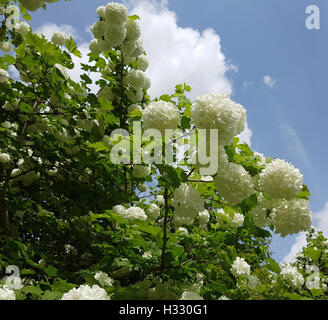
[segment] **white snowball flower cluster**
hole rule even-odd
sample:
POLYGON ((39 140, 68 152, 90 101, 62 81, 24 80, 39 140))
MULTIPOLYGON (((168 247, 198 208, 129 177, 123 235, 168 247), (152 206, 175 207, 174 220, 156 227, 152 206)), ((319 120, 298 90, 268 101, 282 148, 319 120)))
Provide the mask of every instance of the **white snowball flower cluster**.
POLYGON ((208 223, 210 216, 210 214, 209 214, 208 210, 204 210, 200 212, 199 213, 199 223, 200 225, 204 225, 208 223))
POLYGON ((147 216, 142 208, 138 207, 131 207, 125 210, 125 217, 128 219, 135 219, 146 220, 147 218, 147 216))
POLYGON ((302 275, 302 274, 299 273, 296 267, 293 267, 289 264, 282 266, 281 274, 287 282, 288 281, 294 288, 298 288, 300 289, 304 283, 304 279, 302 275))
POLYGON ((163 196, 162 195, 158 195, 156 198, 156 202, 161 205, 165 205, 165 200, 163 196))
POLYGON ((184 291, 182 294, 180 301, 181 300, 204 300, 200 295, 199 293, 192 291, 184 291))
POLYGON ((143 120, 144 129, 156 129, 160 131, 162 135, 165 133, 165 129, 176 129, 180 121, 180 113, 176 106, 172 103, 160 100, 155 102, 155 101, 150 103, 143 112, 142 120, 143 120))
POLYGON ((244 215, 239 213, 235 213, 232 220, 231 219, 231 224, 233 227, 237 227, 237 228, 242 226, 244 222, 244 215))
POLYGON ((24 22, 19 22, 14 25, 14 28, 16 32, 23 36, 24 35, 30 30, 30 27, 28 23, 24 22))
MULTIPOLYGON (((44 3, 44 1, 42 0, 19 0, 19 1, 22 5, 23 6, 27 9, 31 11, 35 11, 41 7, 44 3)), ((47 2, 49 2, 48 0, 47 2)))
POLYGON ((124 79, 124 83, 129 85, 131 87, 137 91, 141 89, 148 89, 150 86, 150 80, 146 73, 140 70, 131 69, 126 75, 124 79))
POLYGON ((16 300, 16 296, 13 290, 9 289, 5 286, 1 286, 3 287, 0 287, 0 301, 3 300, 16 300))
POLYGON ((91 31, 95 39, 92 40, 89 47, 92 52, 96 54, 110 50, 113 47, 118 47, 122 45, 124 41, 127 37, 131 33, 132 29, 130 23, 128 19, 128 15, 127 8, 123 5, 119 3, 110 2, 105 6, 101 6, 97 8, 97 13, 101 19, 91 26, 91 31))
POLYGON ((143 193, 147 191, 147 186, 144 184, 138 184, 137 189, 141 192, 143 193))
POLYGON ((259 185, 262 190, 273 198, 280 198, 291 199, 297 195, 302 189, 303 181, 303 177, 299 170, 295 168, 292 164, 280 159, 274 159, 271 163, 267 164, 260 174, 259 185))
POLYGON ((10 42, 0 42, 0 50, 2 50, 4 52, 10 52, 12 48, 12 46, 10 42))
POLYGON ((149 166, 137 165, 138 166, 134 166, 133 169, 132 173, 133 177, 138 178, 144 178, 150 175, 151 171, 150 167, 149 166))
POLYGON ((244 258, 237 257, 233 263, 231 268, 230 270, 235 277, 242 276, 249 276, 250 274, 250 266, 244 259, 244 258))
MULTIPOLYGON (((123 24, 128 19, 128 15, 127 8, 123 5, 118 3, 112 2, 111 2, 106 5, 104 13, 104 17, 108 22, 119 25, 123 24)), ((100 9, 98 10, 102 10, 104 9, 100 9)))
POLYGON ((107 294, 105 290, 99 287, 98 285, 94 285, 91 287, 87 285, 82 285, 78 288, 74 288, 69 291, 69 292, 65 293, 61 299, 62 300, 110 300, 110 298, 107 294))
POLYGON ((308 201, 301 199, 296 199, 288 200, 282 199, 277 201, 275 206, 272 210, 272 223, 276 228, 275 232, 280 233, 282 237, 285 237, 286 235, 308 230, 312 224, 312 213, 309 207, 308 201))
POLYGON ((0 153, 0 163, 1 163, 5 164, 10 162, 11 160, 11 158, 9 154, 5 153, 0 153))
POLYGON ((177 230, 177 232, 185 236, 189 236, 189 234, 188 230, 184 227, 179 227, 177 230))
POLYGON ((229 163, 225 166, 219 167, 217 176, 214 180, 215 186, 220 195, 233 205, 240 203, 254 193, 254 187, 252 178, 248 172, 240 165, 233 163, 229 163))
POLYGON ((231 300, 229 298, 224 295, 222 296, 221 296, 217 299, 220 300, 231 300))
POLYGON ((138 69, 144 71, 146 71, 149 65, 149 62, 146 56, 144 55, 140 55, 142 56, 139 56, 137 60, 138 64, 138 69))
POLYGON ((139 38, 141 31, 140 33, 140 28, 137 22, 136 21, 128 20, 125 25, 126 27, 126 40, 128 41, 132 41, 137 39, 138 38, 139 38))
POLYGON ((149 219, 152 220, 152 221, 157 219, 160 215, 160 209, 155 203, 151 203, 147 209, 146 212, 149 219))
POLYGON ((232 138, 241 133, 244 129, 246 118, 246 111, 243 106, 230 100, 229 95, 223 94, 215 94, 211 95, 202 95, 197 97, 191 108, 193 121, 198 129, 219 129, 219 139, 221 144, 226 145, 231 143, 232 138))
POLYGON ((51 40, 54 44, 61 46, 65 44, 66 40, 68 40, 68 36, 64 32, 57 31, 55 32, 54 33, 52 37, 51 40))
POLYGON ((94 277, 100 284, 100 285, 105 286, 113 286, 114 282, 114 280, 108 276, 108 274, 104 272, 100 271, 96 273, 94 277))
POLYGON ((0 69, 0 83, 4 83, 8 82, 9 78, 9 76, 8 72, 2 69, 0 69))
POLYGON ((204 201, 201 197, 199 192, 186 183, 182 183, 175 191, 173 196, 172 203, 175 209, 174 216, 174 222, 178 225, 186 224, 188 225, 192 224, 195 218, 199 212, 203 210, 204 201))
POLYGON ((124 215, 124 213, 126 209, 124 206, 121 205, 117 205, 113 207, 112 210, 114 212, 119 215, 125 216, 124 215))

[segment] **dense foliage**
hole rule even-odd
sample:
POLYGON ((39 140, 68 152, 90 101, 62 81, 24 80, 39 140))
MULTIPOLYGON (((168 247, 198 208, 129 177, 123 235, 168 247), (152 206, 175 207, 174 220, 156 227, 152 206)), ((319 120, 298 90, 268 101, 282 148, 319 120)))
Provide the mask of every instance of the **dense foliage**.
POLYGON ((14 273, 1 280, 0 299, 314 299, 327 299, 328 261, 328 240, 311 229, 311 214, 308 204, 310 194, 298 169, 283 160, 267 158, 253 151, 236 137, 244 130, 246 110, 222 94, 200 96, 193 103, 187 96, 191 89, 187 84, 177 85, 173 94, 165 94, 152 101, 147 93, 151 80, 144 74, 149 64, 141 42, 137 16, 130 16, 123 5, 112 3, 97 9, 98 20, 91 28, 94 38, 90 44, 89 63, 82 65, 81 81, 77 83, 70 78, 69 71, 74 68, 72 56, 81 56, 74 39, 60 32, 55 33, 50 42, 42 34, 34 33, 27 23, 19 19, 31 20, 27 10, 35 11, 50 1, 2 0, 0 8, 2 22, 0 32, 0 195, 0 271, 14 273), (297 257, 294 264, 281 266, 271 258, 269 247, 272 231, 284 236, 309 229, 307 245, 297 257), (132 135, 138 122, 143 129, 175 130, 169 142, 143 138, 141 149, 133 149, 136 136, 132 135), (152 156, 158 146, 160 151, 170 149, 174 162, 177 158, 182 161, 178 166, 163 158, 161 162, 149 165, 142 156, 137 162, 130 160, 139 155, 152 156), (200 145, 217 158, 220 167, 213 173, 202 174, 206 163, 202 162, 200 145), (208 139, 213 128, 220 134, 215 144, 203 143, 202 128, 208 139), (97 73, 98 92, 91 91, 91 73, 97 73), (118 139, 119 134, 113 134, 115 129, 125 129, 130 138, 118 139), (182 155, 180 150, 187 142, 192 146, 182 155), (9 70, 19 73, 19 79, 15 79, 9 70))

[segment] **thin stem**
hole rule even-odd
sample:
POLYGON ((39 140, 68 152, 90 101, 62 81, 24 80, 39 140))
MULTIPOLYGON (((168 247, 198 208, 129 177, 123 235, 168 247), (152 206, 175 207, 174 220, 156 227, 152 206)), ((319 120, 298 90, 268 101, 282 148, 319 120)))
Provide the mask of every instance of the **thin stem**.
POLYGON ((167 233, 168 215, 169 210, 168 199, 168 190, 166 187, 164 192, 165 208, 165 213, 163 225, 163 245, 161 257, 161 267, 163 268, 165 264, 165 256, 167 244, 168 236, 167 238, 167 233))

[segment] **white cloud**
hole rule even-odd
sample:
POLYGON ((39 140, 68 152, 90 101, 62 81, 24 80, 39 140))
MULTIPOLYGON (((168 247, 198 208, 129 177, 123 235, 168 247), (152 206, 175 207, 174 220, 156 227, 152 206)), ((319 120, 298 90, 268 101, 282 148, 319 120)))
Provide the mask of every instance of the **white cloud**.
POLYGON ((69 37, 71 36, 77 41, 81 40, 80 36, 78 34, 74 28, 71 25, 63 24, 59 26, 53 23, 46 23, 36 30, 36 31, 40 32, 49 40, 51 40, 53 33, 57 31, 65 32, 69 37))
POLYGON ((290 252, 284 257, 283 261, 287 263, 292 262, 294 259, 297 253, 301 251, 301 250, 306 244, 306 237, 304 232, 301 232, 296 238, 294 243, 290 250, 290 252))
POLYGON ((245 142, 250 146, 251 146, 251 142, 252 132, 250 128, 249 130, 248 123, 246 122, 244 131, 239 135, 238 136, 240 139, 240 143, 244 143, 245 142))
POLYGON ((275 80, 271 77, 269 75, 265 75, 267 76, 264 76, 263 80, 266 85, 270 88, 271 88, 275 85, 276 81, 277 80, 275 80))
POLYGON ((144 0, 140 1, 133 1, 132 11, 131 14, 136 14, 140 16, 141 20, 139 20, 142 32, 142 38, 150 63, 149 69, 147 71, 152 81, 150 92, 152 97, 160 96, 161 94, 174 92, 175 85, 184 82, 191 86, 191 99, 201 94, 221 92, 231 93, 232 89, 230 81, 226 77, 226 73, 229 69, 236 71, 236 67, 228 64, 221 50, 221 38, 211 29, 206 29, 201 33, 197 30, 190 28, 182 28, 177 25, 177 17, 175 13, 167 8, 165 2, 159 3, 144 0))
POLYGON ((323 231, 324 234, 327 238, 328 236, 328 202, 326 202, 325 206, 322 210, 317 213, 313 214, 314 220, 318 222, 315 224, 318 230, 323 231))
POLYGON ((296 155, 309 167, 311 167, 311 163, 308 154, 302 141, 299 137, 297 133, 294 128, 287 124, 283 124, 280 126, 281 132, 281 133, 286 140, 288 149, 291 154, 296 155))

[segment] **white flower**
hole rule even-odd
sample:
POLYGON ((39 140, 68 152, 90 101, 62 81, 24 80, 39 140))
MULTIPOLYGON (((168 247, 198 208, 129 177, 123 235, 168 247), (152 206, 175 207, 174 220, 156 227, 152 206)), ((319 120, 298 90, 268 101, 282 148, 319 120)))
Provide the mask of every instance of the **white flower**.
POLYGON ((150 167, 148 166, 138 165, 133 167, 132 175, 136 178, 144 178, 150 175, 151 171, 150 167))
POLYGON ((199 294, 199 293, 192 291, 184 291, 182 295, 180 300, 204 300, 199 294))
POLYGON ((233 227, 237 227, 237 228, 242 226, 244 221, 244 215, 239 213, 235 213, 231 222, 231 224, 233 227))
POLYGON ((99 55, 102 52, 100 44, 98 40, 96 39, 92 39, 89 45, 89 47, 90 51, 94 53, 99 55))
POLYGON ((129 85, 136 90, 143 88, 148 89, 150 85, 150 81, 148 77, 144 71, 132 69, 126 75, 124 80, 125 84, 127 84, 129 85))
POLYGON ((299 170, 295 168, 292 164, 288 163, 283 160, 279 159, 274 159, 271 163, 267 164, 265 168, 260 174, 259 185, 262 190, 273 198, 284 198, 288 200, 294 198, 302 189, 303 181, 303 177, 299 170))
POLYGON ((138 184, 137 187, 138 190, 143 193, 147 191, 147 186, 144 184, 138 184))
POLYGON ((303 277, 298 271, 296 267, 292 267, 292 266, 288 264, 289 265, 283 265, 282 267, 281 274, 287 282, 288 281, 294 288, 298 288, 300 289, 304 283, 304 279, 303 277))
POLYGON ((106 7, 104 6, 99 6, 96 11, 99 16, 104 19, 105 19, 106 9, 106 7))
POLYGON ((30 30, 30 27, 28 23, 24 22, 19 22, 14 25, 14 28, 16 32, 23 36, 25 34, 30 30))
POLYGON ((10 52, 12 48, 12 46, 10 42, 0 42, 0 50, 2 50, 4 52, 10 52))
POLYGON ((149 64, 149 62, 146 56, 144 55, 140 55, 142 56, 139 56, 137 61, 138 65, 138 69, 144 71, 148 68, 149 64))
POLYGON ((150 103, 143 112, 142 120, 143 120, 144 129, 156 129, 160 131, 162 135, 165 133, 165 129, 176 129, 180 121, 180 112, 174 104, 160 100, 160 101, 150 103))
POLYGON ((151 259, 152 257, 152 256, 151 252, 147 251, 143 253, 142 258, 147 259, 151 259))
POLYGON ((175 189, 173 198, 172 205, 175 209, 174 214, 174 220, 177 225, 188 224, 192 224, 194 219, 199 212, 203 210, 204 201, 201 197, 199 192, 186 183, 182 183, 179 188, 175 189))
POLYGON ((125 40, 123 43, 121 48, 123 53, 125 57, 134 58, 136 58, 141 55, 144 51, 142 40, 139 38, 136 40, 125 40))
POLYGON ((150 220, 156 220, 160 215, 160 209, 156 204, 152 203, 151 203, 148 208, 147 211, 147 215, 150 220))
POLYGON ((188 230, 184 227, 179 227, 177 230, 177 232, 185 236, 189 236, 189 234, 188 230))
POLYGON ((220 300, 231 300, 229 298, 224 295, 222 296, 221 296, 217 299, 220 300))
POLYGON ((275 233, 281 233, 281 236, 284 237, 289 234, 297 233, 301 231, 306 231, 311 227, 312 221, 312 213, 309 207, 308 201, 301 199, 295 199, 289 200, 281 199, 275 201, 275 205, 272 211, 272 223, 276 228, 275 233))
POLYGON ((0 163, 1 163, 5 164, 10 162, 11 160, 11 158, 9 154, 5 153, 0 153, 0 163))
POLYGON ((108 274, 101 271, 99 272, 97 272, 94 277, 100 284, 100 285, 105 286, 113 286, 114 280, 108 276, 108 274))
POLYGON ((5 286, 1 287, 3 288, 0 287, 0 300, 16 300, 16 297, 14 291, 9 289, 5 286))
POLYGON ((105 34, 108 24, 104 21, 97 21, 91 26, 90 30, 93 35, 95 39, 101 39, 105 34))
POLYGON ((200 212, 199 213, 199 224, 202 225, 207 224, 209 220, 210 216, 210 214, 209 214, 208 210, 204 210, 200 212))
POLYGON ((107 25, 107 29, 106 29, 104 37, 105 37, 105 41, 107 41, 110 47, 116 47, 120 46, 123 42, 126 36, 126 29, 124 25, 107 25))
POLYGON ((138 207, 131 207, 127 209, 126 209, 124 213, 126 219, 134 219, 147 220, 147 216, 142 208, 138 207))
POLYGON ((112 210, 114 212, 117 214, 124 216, 125 216, 125 212, 126 208, 123 206, 121 205, 117 205, 113 207, 112 210))
POLYGON ((161 205, 165 205, 165 200, 163 196, 162 195, 158 195, 156 198, 157 203, 161 205))
POLYGON ((136 21, 128 20, 127 20, 125 24, 126 30, 127 30, 126 37, 127 40, 136 40, 140 35, 140 28, 137 22, 136 21))
POLYGON ((237 204, 241 202, 247 198, 255 192, 253 183, 252 178, 248 172, 240 165, 231 162, 224 166, 219 167, 217 175, 214 181, 215 186, 220 195, 233 205, 237 204))
POLYGON ((247 286, 251 289, 256 289, 261 283, 258 277, 253 275, 249 275, 248 278, 247 282, 247 286))
POLYGON ((68 36, 64 32, 57 31, 55 32, 54 33, 52 37, 51 40, 54 44, 61 46, 65 44, 66 40, 68 40, 68 36))
POLYGON ((27 9, 31 11, 35 11, 40 8, 43 4, 43 0, 19 0, 22 5, 27 9))
POLYGON ((105 290, 99 287, 98 285, 94 285, 91 287, 87 285, 82 285, 78 288, 74 288, 69 291, 69 292, 65 293, 61 299, 62 300, 110 300, 110 298, 107 294, 105 290))
POLYGON ((230 100, 229 96, 225 94, 215 94, 211 95, 202 95, 197 97, 191 108, 193 121, 198 129, 219 129, 219 139, 221 144, 226 145, 231 143, 232 138, 236 136, 242 132, 244 128, 246 119, 246 111, 243 106, 230 100))
POLYGON ((249 276, 250 274, 250 266, 244 259, 244 258, 237 257, 233 263, 231 268, 230 270, 235 277, 242 276, 249 276))
POLYGON ((129 88, 131 89, 129 90, 127 95, 130 100, 135 103, 142 101, 144 94, 143 89, 135 90, 133 88, 129 88))
MULTIPOLYGON (((105 12, 105 18, 107 22, 114 24, 123 24, 128 18, 128 13, 127 9, 124 5, 117 3, 111 2, 106 5, 105 12)), ((101 14, 102 12, 102 8, 101 10, 101 14)))
POLYGON ((8 82, 9 78, 9 76, 8 72, 0 68, 0 83, 4 83, 8 82))

